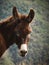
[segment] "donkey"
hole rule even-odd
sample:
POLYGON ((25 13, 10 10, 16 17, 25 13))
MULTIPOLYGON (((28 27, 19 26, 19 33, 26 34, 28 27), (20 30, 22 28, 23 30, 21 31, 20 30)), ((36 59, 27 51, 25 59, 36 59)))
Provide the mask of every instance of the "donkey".
POLYGON ((28 15, 25 15, 21 14, 18 12, 16 7, 13 7, 12 15, 13 13, 13 15, 8 18, 1 21, 0 22, 0 58, 6 50, 13 44, 16 43, 18 47, 18 48, 20 51, 20 56, 24 57, 27 53, 28 51, 28 47, 27 47, 30 36, 30 34, 32 30, 30 26, 29 26, 31 22, 34 17, 34 10, 32 9, 30 9, 30 11, 28 15))

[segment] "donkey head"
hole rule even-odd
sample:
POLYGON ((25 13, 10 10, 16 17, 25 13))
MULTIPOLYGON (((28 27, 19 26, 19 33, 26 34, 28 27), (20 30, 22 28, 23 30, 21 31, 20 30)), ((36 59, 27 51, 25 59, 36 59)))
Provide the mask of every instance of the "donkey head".
POLYGON ((30 26, 29 26, 31 22, 34 17, 34 13, 33 9, 30 9, 29 15, 25 15, 18 13, 17 9, 16 8, 15 6, 13 9, 13 16, 16 23, 19 22, 18 26, 17 24, 14 30, 15 34, 15 41, 18 46, 19 50, 20 50, 20 54, 21 56, 25 56, 26 55, 28 50, 27 47, 28 42, 30 37, 30 34, 32 30, 30 26))

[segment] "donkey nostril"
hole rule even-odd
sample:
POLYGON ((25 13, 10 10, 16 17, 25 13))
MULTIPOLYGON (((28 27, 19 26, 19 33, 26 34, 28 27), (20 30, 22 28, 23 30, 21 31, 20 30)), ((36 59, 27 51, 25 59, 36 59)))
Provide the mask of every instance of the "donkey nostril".
POLYGON ((21 55, 21 56, 25 56, 27 52, 28 51, 20 51, 21 55))
POLYGON ((23 54, 27 53, 27 51, 19 51, 23 54))

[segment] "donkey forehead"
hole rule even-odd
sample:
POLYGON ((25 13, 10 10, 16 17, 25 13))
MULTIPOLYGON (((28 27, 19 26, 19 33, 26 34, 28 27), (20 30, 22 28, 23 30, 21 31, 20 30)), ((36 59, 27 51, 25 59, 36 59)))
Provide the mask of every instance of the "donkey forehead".
POLYGON ((30 34, 32 30, 32 28, 28 25, 24 23, 20 23, 17 27, 16 25, 15 31, 23 35, 30 34))
POLYGON ((28 15, 26 14, 27 15, 19 13, 18 14, 18 18, 23 19, 27 18, 28 15))
POLYGON ((21 22, 16 26, 16 29, 21 30, 28 30, 32 27, 29 26, 31 25, 27 23, 25 19, 21 19, 17 20, 21 22))
POLYGON ((20 17, 16 19, 16 22, 21 22, 15 27, 21 28, 25 28, 29 26, 29 25, 26 20, 25 15, 23 18, 22 15, 20 19, 20 17))
POLYGON ((30 23, 27 23, 26 16, 27 18, 27 15, 19 14, 18 21, 16 18, 16 22, 19 21, 21 22, 18 24, 18 27, 17 25, 15 29, 18 31, 18 30, 21 31, 19 30, 26 32, 24 33, 29 32, 27 33, 31 32, 31 30, 30 23))

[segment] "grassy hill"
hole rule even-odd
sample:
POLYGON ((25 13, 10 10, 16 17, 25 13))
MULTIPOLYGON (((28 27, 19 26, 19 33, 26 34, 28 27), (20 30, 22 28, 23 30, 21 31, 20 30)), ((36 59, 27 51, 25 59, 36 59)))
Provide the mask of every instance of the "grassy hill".
POLYGON ((12 10, 13 6, 16 6, 19 12, 23 14, 23 13, 28 14, 31 7, 32 8, 33 8, 35 12, 35 16, 33 21, 31 25, 32 26, 32 30, 33 30, 31 34, 31 38, 29 43, 28 46, 28 55, 27 56, 23 58, 19 56, 18 52, 18 48, 17 48, 16 44, 15 44, 8 49, 4 54, 0 60, 0 65, 49 65, 49 1, 47 0, 0 0, 0 20, 1 20, 8 17, 8 16, 12 15, 12 10))

